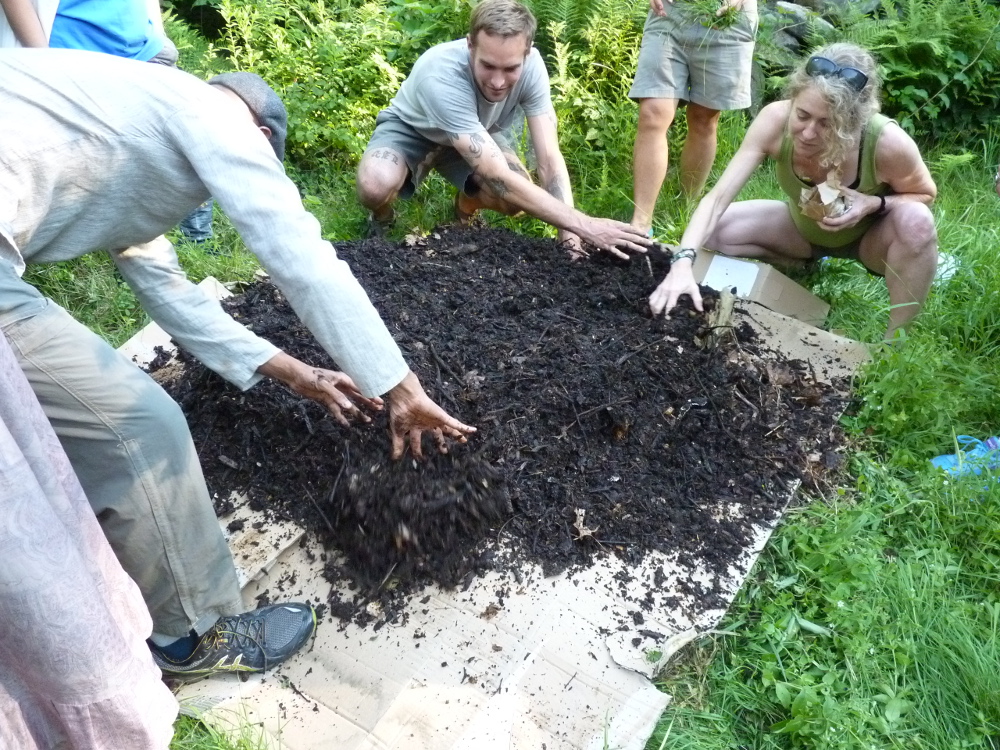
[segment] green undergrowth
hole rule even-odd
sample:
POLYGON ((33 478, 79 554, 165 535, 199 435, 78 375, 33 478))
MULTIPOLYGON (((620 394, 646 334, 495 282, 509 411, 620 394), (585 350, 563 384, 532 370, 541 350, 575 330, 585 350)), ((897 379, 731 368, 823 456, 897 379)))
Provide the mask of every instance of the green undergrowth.
POLYGON ((180 716, 175 724, 175 733, 170 746, 170 750, 264 750, 270 746, 262 737, 260 729, 247 723, 242 731, 232 734, 224 734, 191 717, 180 716))
POLYGON ((1000 491, 981 480, 948 484, 930 474, 904 482, 869 454, 860 453, 851 461, 855 484, 790 512, 723 623, 734 634, 694 645, 660 681, 675 701, 648 747, 693 748, 991 748, 996 746, 1000 723, 1000 603, 996 594, 997 520, 1000 516, 1000 491))

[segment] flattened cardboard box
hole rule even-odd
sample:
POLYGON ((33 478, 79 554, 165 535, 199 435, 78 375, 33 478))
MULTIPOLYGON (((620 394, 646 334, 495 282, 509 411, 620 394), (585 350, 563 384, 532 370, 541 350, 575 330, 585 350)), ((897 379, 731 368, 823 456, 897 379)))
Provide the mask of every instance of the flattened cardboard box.
MULTIPOLYGON (((240 737, 252 734, 267 747, 294 750, 490 750, 494 748, 525 750, 642 750, 670 699, 649 680, 683 646, 718 624, 774 528, 762 525, 723 583, 714 609, 680 592, 677 582, 695 577, 710 582, 707 572, 684 569, 669 555, 651 554, 636 568, 610 555, 584 570, 547 578, 535 567, 526 567, 517 578, 493 573, 476 578, 466 590, 445 591, 431 586, 411 600, 406 621, 374 630, 324 617, 313 642, 277 670, 242 682, 233 675, 184 686, 178 693, 182 709, 240 737), (648 591, 660 595, 656 605, 636 615, 648 591)), ((269 522, 268 537, 230 540, 249 610, 266 591, 271 600, 326 601, 330 586, 322 576, 321 550, 309 547, 296 527, 269 522)), ((851 375, 868 356, 863 346, 750 303, 739 314, 760 333, 765 342, 785 356, 809 361, 822 380, 851 375)), ((170 343, 153 325, 121 348, 141 364, 151 359, 153 346, 170 343)), ((244 508, 236 512, 252 520, 254 512, 244 508)))
POLYGON ((770 265, 747 260, 728 257, 703 248, 698 253, 693 270, 696 281, 718 291, 727 288, 736 287, 738 297, 759 303, 774 311, 814 326, 821 326, 829 310, 830 305, 770 265))

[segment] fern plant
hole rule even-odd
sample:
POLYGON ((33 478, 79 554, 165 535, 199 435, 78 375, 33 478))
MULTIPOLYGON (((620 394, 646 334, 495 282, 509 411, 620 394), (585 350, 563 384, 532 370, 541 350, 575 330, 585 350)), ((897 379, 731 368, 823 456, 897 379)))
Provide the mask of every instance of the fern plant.
POLYGON ((259 73, 274 87, 289 111, 288 152, 297 166, 308 169, 333 160, 347 167, 361 156, 379 110, 386 105, 404 76, 388 61, 386 51, 405 48, 405 37, 397 24, 387 21, 386 6, 381 2, 369 2, 356 7, 339 8, 307 0, 222 0, 219 8, 227 24, 219 45, 235 68, 259 73))
POLYGON ((996 92, 1000 86, 1000 8, 985 0, 883 0, 880 16, 845 26, 845 37, 871 50, 880 60, 884 83, 884 109, 912 133, 935 137, 965 135, 972 136, 980 132, 1000 114, 996 92))

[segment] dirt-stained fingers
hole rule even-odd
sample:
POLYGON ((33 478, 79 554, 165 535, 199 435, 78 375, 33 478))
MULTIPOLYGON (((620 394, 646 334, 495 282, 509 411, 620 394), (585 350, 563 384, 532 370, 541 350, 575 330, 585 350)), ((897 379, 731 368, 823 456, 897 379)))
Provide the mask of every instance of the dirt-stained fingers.
POLYGON ((372 419, 358 406, 357 402, 374 412, 383 408, 383 401, 379 398, 368 398, 363 395, 349 376, 342 372, 313 368, 313 382, 294 389, 301 395, 308 397, 321 403, 338 423, 346 427, 353 422, 369 423, 372 419))
POLYGON ((415 457, 422 458, 421 436, 424 431, 432 432, 440 452, 448 452, 445 437, 464 443, 467 435, 475 432, 476 428, 464 424, 454 418, 427 396, 415 375, 411 371, 398 385, 389 392, 389 422, 392 439, 392 459, 402 458, 408 444, 415 457))

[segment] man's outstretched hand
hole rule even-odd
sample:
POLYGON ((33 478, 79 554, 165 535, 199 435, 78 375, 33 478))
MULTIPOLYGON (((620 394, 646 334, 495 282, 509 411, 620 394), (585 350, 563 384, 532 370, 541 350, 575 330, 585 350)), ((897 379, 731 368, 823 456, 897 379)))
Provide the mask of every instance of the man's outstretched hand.
POLYGON ((430 431, 440 452, 448 453, 446 437, 465 444, 467 435, 475 432, 476 428, 464 424, 453 418, 427 396, 414 373, 410 370, 404 379, 387 394, 389 409, 389 423, 392 442, 391 458, 395 460, 403 456, 408 443, 414 456, 419 459, 423 457, 421 441, 423 432, 430 431))
POLYGON ((371 418, 357 407, 357 403, 373 411, 381 410, 384 404, 381 398, 367 398, 360 392, 351 378, 342 372, 312 367, 281 351, 257 370, 262 374, 279 380, 295 393, 320 403, 342 426, 349 426, 352 421, 370 422, 371 418))
POLYGON ((610 219, 587 217, 578 233, 583 241, 598 249, 625 260, 631 258, 624 250, 640 253, 644 253, 654 244, 653 240, 647 237, 643 232, 632 225, 610 219))

